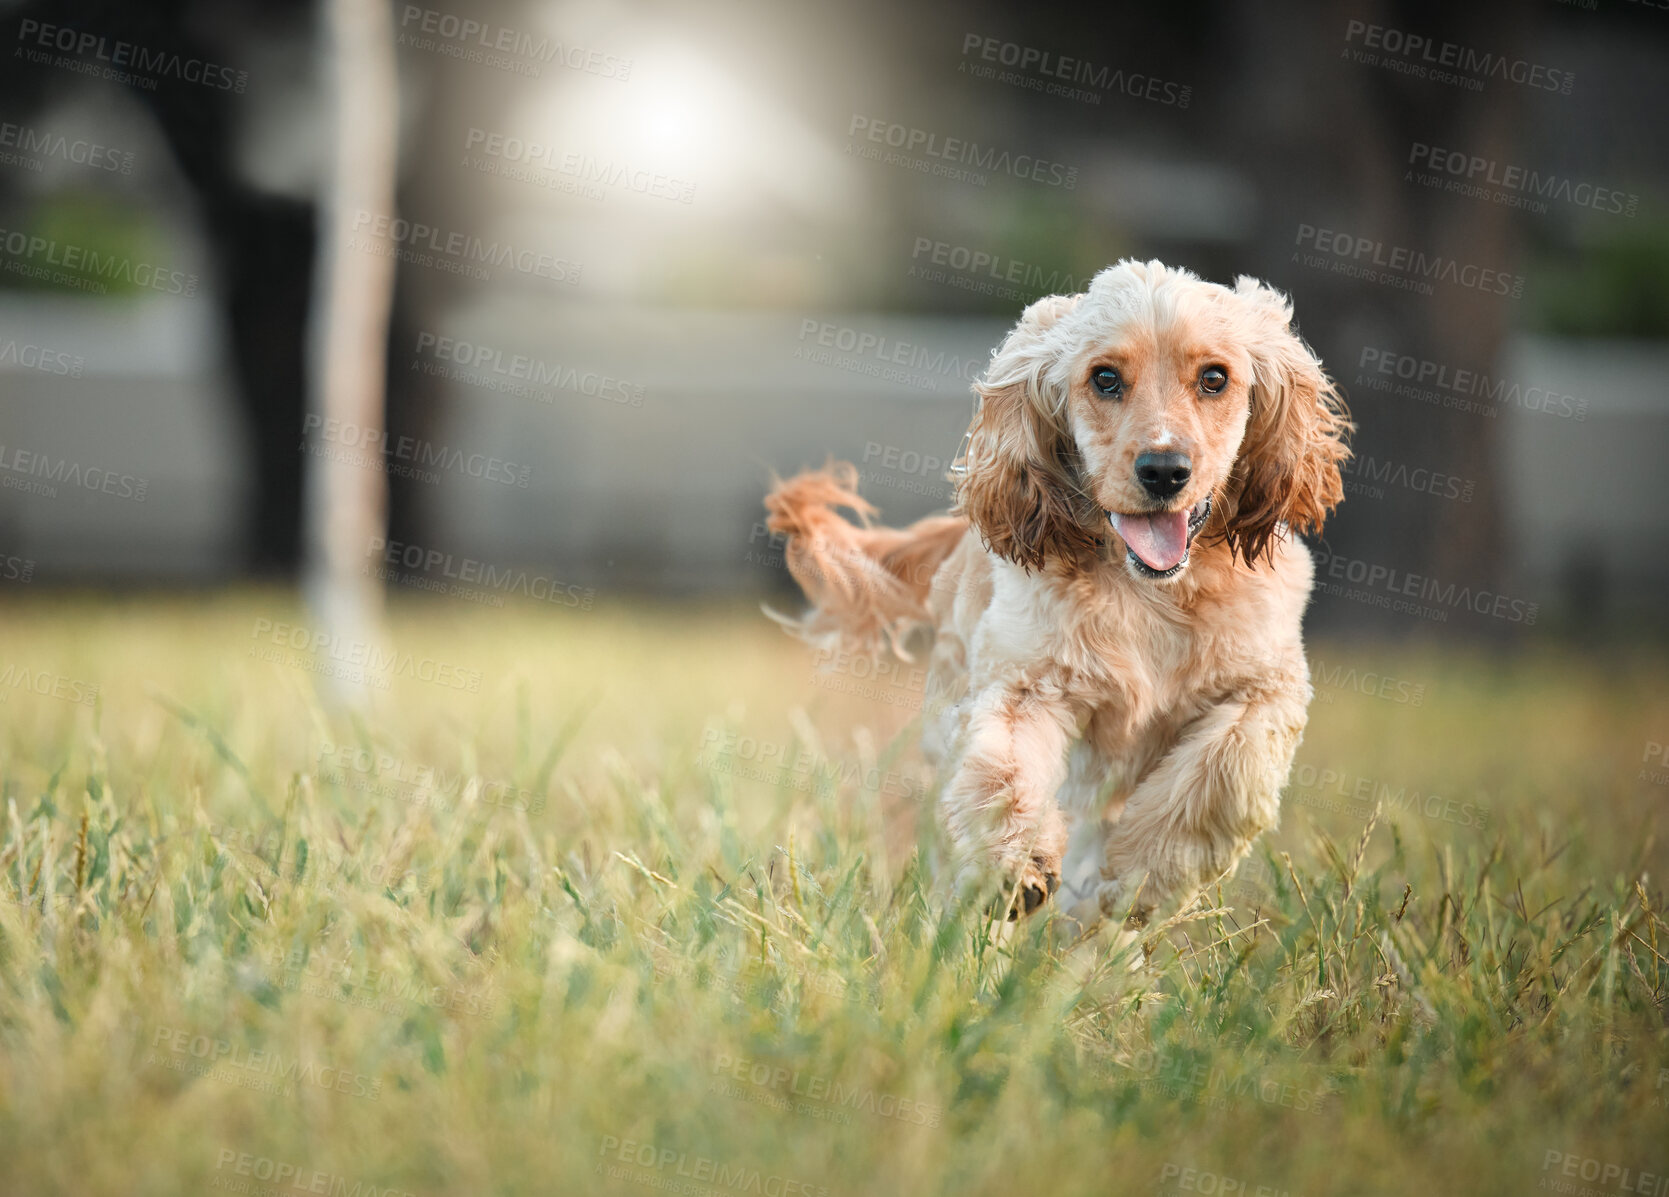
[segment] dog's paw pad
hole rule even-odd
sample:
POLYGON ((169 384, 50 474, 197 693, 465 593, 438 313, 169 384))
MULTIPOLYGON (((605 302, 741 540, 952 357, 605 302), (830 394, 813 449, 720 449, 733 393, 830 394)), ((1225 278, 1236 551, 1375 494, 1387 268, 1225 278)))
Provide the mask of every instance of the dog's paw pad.
POLYGON ((1007 921, 1016 921, 1023 915, 1030 915, 1043 906, 1060 888, 1061 880, 1059 867, 1033 857, 1013 878, 1004 893, 1013 895, 1006 914, 1007 921))

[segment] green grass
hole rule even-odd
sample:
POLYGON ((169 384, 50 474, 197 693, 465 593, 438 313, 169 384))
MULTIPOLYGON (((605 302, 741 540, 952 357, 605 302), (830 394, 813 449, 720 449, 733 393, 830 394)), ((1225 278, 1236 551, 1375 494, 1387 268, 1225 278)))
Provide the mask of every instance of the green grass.
POLYGON ((462 690, 397 673, 359 721, 331 712, 315 697, 315 677, 258 623, 295 618, 287 598, 257 593, 209 602, 56 598, 9 605, 0 638, 0 979, 0 1192, 81 1194, 216 1191, 454 1194, 698 1191, 787 1195, 1061 1192, 1213 1192, 1227 1176, 1249 1194, 1618 1192, 1669 1172, 1669 933, 1662 916, 1665 851, 1653 837, 1669 788, 1643 753, 1669 738, 1662 655, 1532 648, 1510 657, 1323 644, 1311 653, 1328 667, 1281 825, 1204 910, 1126 949, 1043 916, 997 938, 976 914, 947 908, 940 844, 910 728, 911 675, 816 684, 809 654, 749 609, 481 610, 439 603, 395 609, 394 644, 445 665, 462 690))

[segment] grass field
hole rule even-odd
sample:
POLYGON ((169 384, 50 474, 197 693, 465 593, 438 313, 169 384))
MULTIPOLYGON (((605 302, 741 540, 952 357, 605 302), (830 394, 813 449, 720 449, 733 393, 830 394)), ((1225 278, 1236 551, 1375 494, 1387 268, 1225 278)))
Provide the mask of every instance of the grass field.
POLYGON ((48 599, 8 605, 0 628, 0 1192, 21 1193, 637 1194, 655 1190, 782 1197, 937 1193, 1669 1193, 1669 942, 1658 826, 1669 803, 1669 692, 1661 653, 1540 648, 1505 657, 1436 650, 1311 646, 1321 684, 1281 824, 1207 907, 1127 948, 1040 916, 1007 936, 948 904, 930 790, 908 731, 922 696, 916 675, 836 660, 828 673, 750 607, 489 611, 439 603, 395 608, 392 659, 362 720, 330 713, 314 695, 331 654, 295 647, 287 597, 251 594, 211 600, 48 599))

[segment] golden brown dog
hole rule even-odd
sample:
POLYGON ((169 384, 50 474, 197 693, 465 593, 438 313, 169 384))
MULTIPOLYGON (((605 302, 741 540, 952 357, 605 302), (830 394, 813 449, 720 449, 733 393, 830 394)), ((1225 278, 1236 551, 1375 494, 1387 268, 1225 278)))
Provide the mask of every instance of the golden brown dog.
POLYGON ((1312 581, 1312 559, 1292 531, 1317 531, 1339 499, 1349 417, 1320 363, 1293 331, 1288 300, 1246 276, 1231 289, 1156 262, 1124 261, 1099 273, 1085 293, 1033 302, 992 358, 956 477, 956 511, 900 530, 873 527, 850 466, 834 466, 779 483, 766 500, 772 530, 788 535, 787 563, 814 605, 794 630, 865 651, 901 651, 915 628, 931 631, 930 688, 947 701, 924 721, 923 747, 941 774, 943 816, 952 841, 979 873, 994 869, 1015 895, 1012 913, 1037 909, 1065 881, 1078 917, 1146 914, 1231 871, 1263 830, 1271 828, 1312 697, 1300 628, 1312 581))

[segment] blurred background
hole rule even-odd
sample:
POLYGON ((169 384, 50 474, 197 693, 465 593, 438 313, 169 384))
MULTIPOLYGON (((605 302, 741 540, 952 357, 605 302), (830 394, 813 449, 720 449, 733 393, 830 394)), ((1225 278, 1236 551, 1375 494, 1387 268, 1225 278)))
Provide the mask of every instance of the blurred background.
POLYGON ((345 468, 387 490, 360 555, 394 589, 424 591, 463 578, 576 607, 634 596, 758 598, 787 590, 780 554, 759 523, 768 475, 846 457, 890 523, 942 509, 975 378, 1025 303, 1075 289, 1120 257, 1159 258, 1221 282, 1252 273, 1293 294, 1301 330, 1340 382, 1360 427, 1348 498, 1329 530, 1312 627, 1383 637, 1660 630, 1669 563, 1669 212, 1669 11, 1644 3, 1041 6, 733 3, 54 0, 2 5, 8 50, 0 100, 0 585, 193 588, 299 579, 308 558, 308 471, 345 468), (383 419, 339 420, 316 381, 331 329, 385 343, 383 419), (332 10, 356 9, 393 67, 382 92, 332 25, 332 10), (374 273, 394 264, 385 317, 359 321, 327 283, 374 273), (378 171, 379 104, 389 131, 386 179, 378 171))

